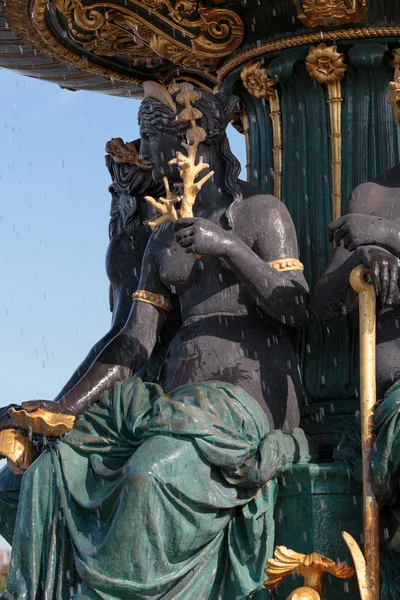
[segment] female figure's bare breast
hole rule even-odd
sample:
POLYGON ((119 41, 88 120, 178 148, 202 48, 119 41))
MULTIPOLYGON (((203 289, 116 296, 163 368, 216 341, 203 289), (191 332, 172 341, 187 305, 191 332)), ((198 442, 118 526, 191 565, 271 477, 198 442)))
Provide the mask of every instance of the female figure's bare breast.
MULTIPOLYGON (((189 382, 214 380, 232 383, 241 387, 257 400, 265 411, 272 426, 289 431, 298 424, 299 414, 298 406, 301 387, 296 356, 290 336, 285 326, 264 314, 258 307, 250 293, 224 261, 210 256, 195 258, 176 243, 172 225, 167 225, 159 234, 159 249, 156 253, 160 279, 165 286, 180 297, 183 324, 171 342, 160 376, 162 386, 167 391, 189 382)), ((234 231, 250 248, 253 244, 251 229, 242 228, 238 219, 234 231)))

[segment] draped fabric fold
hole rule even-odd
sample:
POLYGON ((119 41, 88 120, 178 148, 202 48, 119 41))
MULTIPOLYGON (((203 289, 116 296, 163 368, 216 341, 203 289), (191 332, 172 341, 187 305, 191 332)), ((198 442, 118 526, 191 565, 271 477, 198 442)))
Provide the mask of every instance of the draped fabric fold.
POLYGON ((259 405, 240 388, 226 383, 210 382, 184 385, 166 395, 158 385, 144 383, 138 378, 131 378, 104 394, 96 405, 78 418, 72 431, 49 446, 23 476, 14 535, 11 569, 4 597, 31 600, 123 600, 127 599, 206 600, 244 599, 263 586, 265 559, 272 554, 274 533, 273 514, 276 492, 275 477, 293 460, 294 444, 292 437, 279 431, 270 431, 266 417, 259 405))

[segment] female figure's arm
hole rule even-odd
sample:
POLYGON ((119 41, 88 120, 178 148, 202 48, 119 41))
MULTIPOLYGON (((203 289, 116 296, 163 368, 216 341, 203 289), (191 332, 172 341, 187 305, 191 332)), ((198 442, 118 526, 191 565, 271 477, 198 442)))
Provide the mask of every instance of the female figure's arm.
POLYGON ((236 274, 239 280, 245 285, 256 302, 267 314, 281 322, 295 326, 301 326, 305 321, 307 314, 308 287, 298 263, 298 251, 296 235, 292 220, 284 204, 272 197, 259 197, 255 200, 245 201, 248 208, 247 218, 241 227, 254 229, 254 239, 253 250, 238 236, 205 219, 198 218, 182 219, 175 226, 177 241, 189 252, 217 256, 225 260, 236 274), (291 269, 279 270, 279 259, 292 259, 298 264, 291 269))
POLYGON ((122 290, 114 290, 110 283, 110 298, 118 296, 117 302, 112 302, 112 323, 109 330, 100 340, 96 342, 87 355, 57 395, 55 401, 59 400, 67 394, 82 378, 100 354, 116 335, 121 331, 128 319, 132 303, 132 293, 136 290, 125 288, 122 290))
POLYGON ((126 323, 119 333, 108 343, 96 358, 81 380, 70 390, 55 402, 43 401, 32 401, 23 403, 22 407, 29 411, 41 408, 55 412, 61 412, 76 415, 86 410, 96 402, 102 393, 113 388, 115 384, 128 378, 135 374, 150 357, 166 318, 170 292, 160 281, 158 273, 158 266, 150 251, 146 251, 143 264, 139 288, 162 299, 157 306, 147 301, 134 301, 126 323))

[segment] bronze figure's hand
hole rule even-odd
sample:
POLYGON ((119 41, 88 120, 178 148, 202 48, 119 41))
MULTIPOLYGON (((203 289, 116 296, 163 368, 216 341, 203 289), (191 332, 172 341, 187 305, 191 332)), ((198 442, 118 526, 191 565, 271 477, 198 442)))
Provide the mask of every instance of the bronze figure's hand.
POLYGON ((218 225, 206 219, 197 217, 179 219, 174 225, 176 241, 184 248, 186 253, 197 253, 201 255, 209 255, 219 257, 227 255, 232 244, 232 236, 218 225))
POLYGON ((59 402, 44 400, 34 400, 30 401, 23 402, 21 408, 27 412, 32 412, 39 409, 49 412, 53 413, 62 414, 71 414, 69 410, 58 403, 59 402))
POLYGON ((2 431, 8 429, 12 429, 19 428, 19 426, 8 414, 8 410, 13 407, 15 408, 19 408, 18 405, 12 404, 7 406, 0 408, 0 431, 2 431))
POLYGON ((380 299, 383 306, 389 306, 399 302, 400 297, 399 294, 398 283, 400 271, 400 261, 388 251, 382 248, 375 246, 364 247, 357 248, 357 253, 360 263, 370 268, 375 289, 377 295, 380 299))
POLYGON ((334 240, 338 246, 342 246, 351 251, 362 245, 370 245, 379 244, 382 236, 381 230, 384 226, 384 219, 372 215, 362 214, 347 214, 334 221, 329 226, 329 235, 330 241, 334 240))

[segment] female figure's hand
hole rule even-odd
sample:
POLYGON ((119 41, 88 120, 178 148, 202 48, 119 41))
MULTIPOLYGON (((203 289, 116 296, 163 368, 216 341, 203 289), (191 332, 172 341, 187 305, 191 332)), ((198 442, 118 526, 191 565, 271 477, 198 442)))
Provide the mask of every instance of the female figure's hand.
POLYGON ((383 306, 390 306, 400 301, 400 297, 398 284, 400 273, 400 261, 388 251, 377 246, 362 246, 356 249, 358 262, 371 269, 371 272, 376 294, 380 299, 383 306))
POLYGON ((226 231, 216 224, 206 219, 197 217, 179 219, 174 226, 176 240, 182 248, 184 248, 186 253, 194 253, 219 257, 225 256, 228 254, 233 242, 232 234, 226 231))

